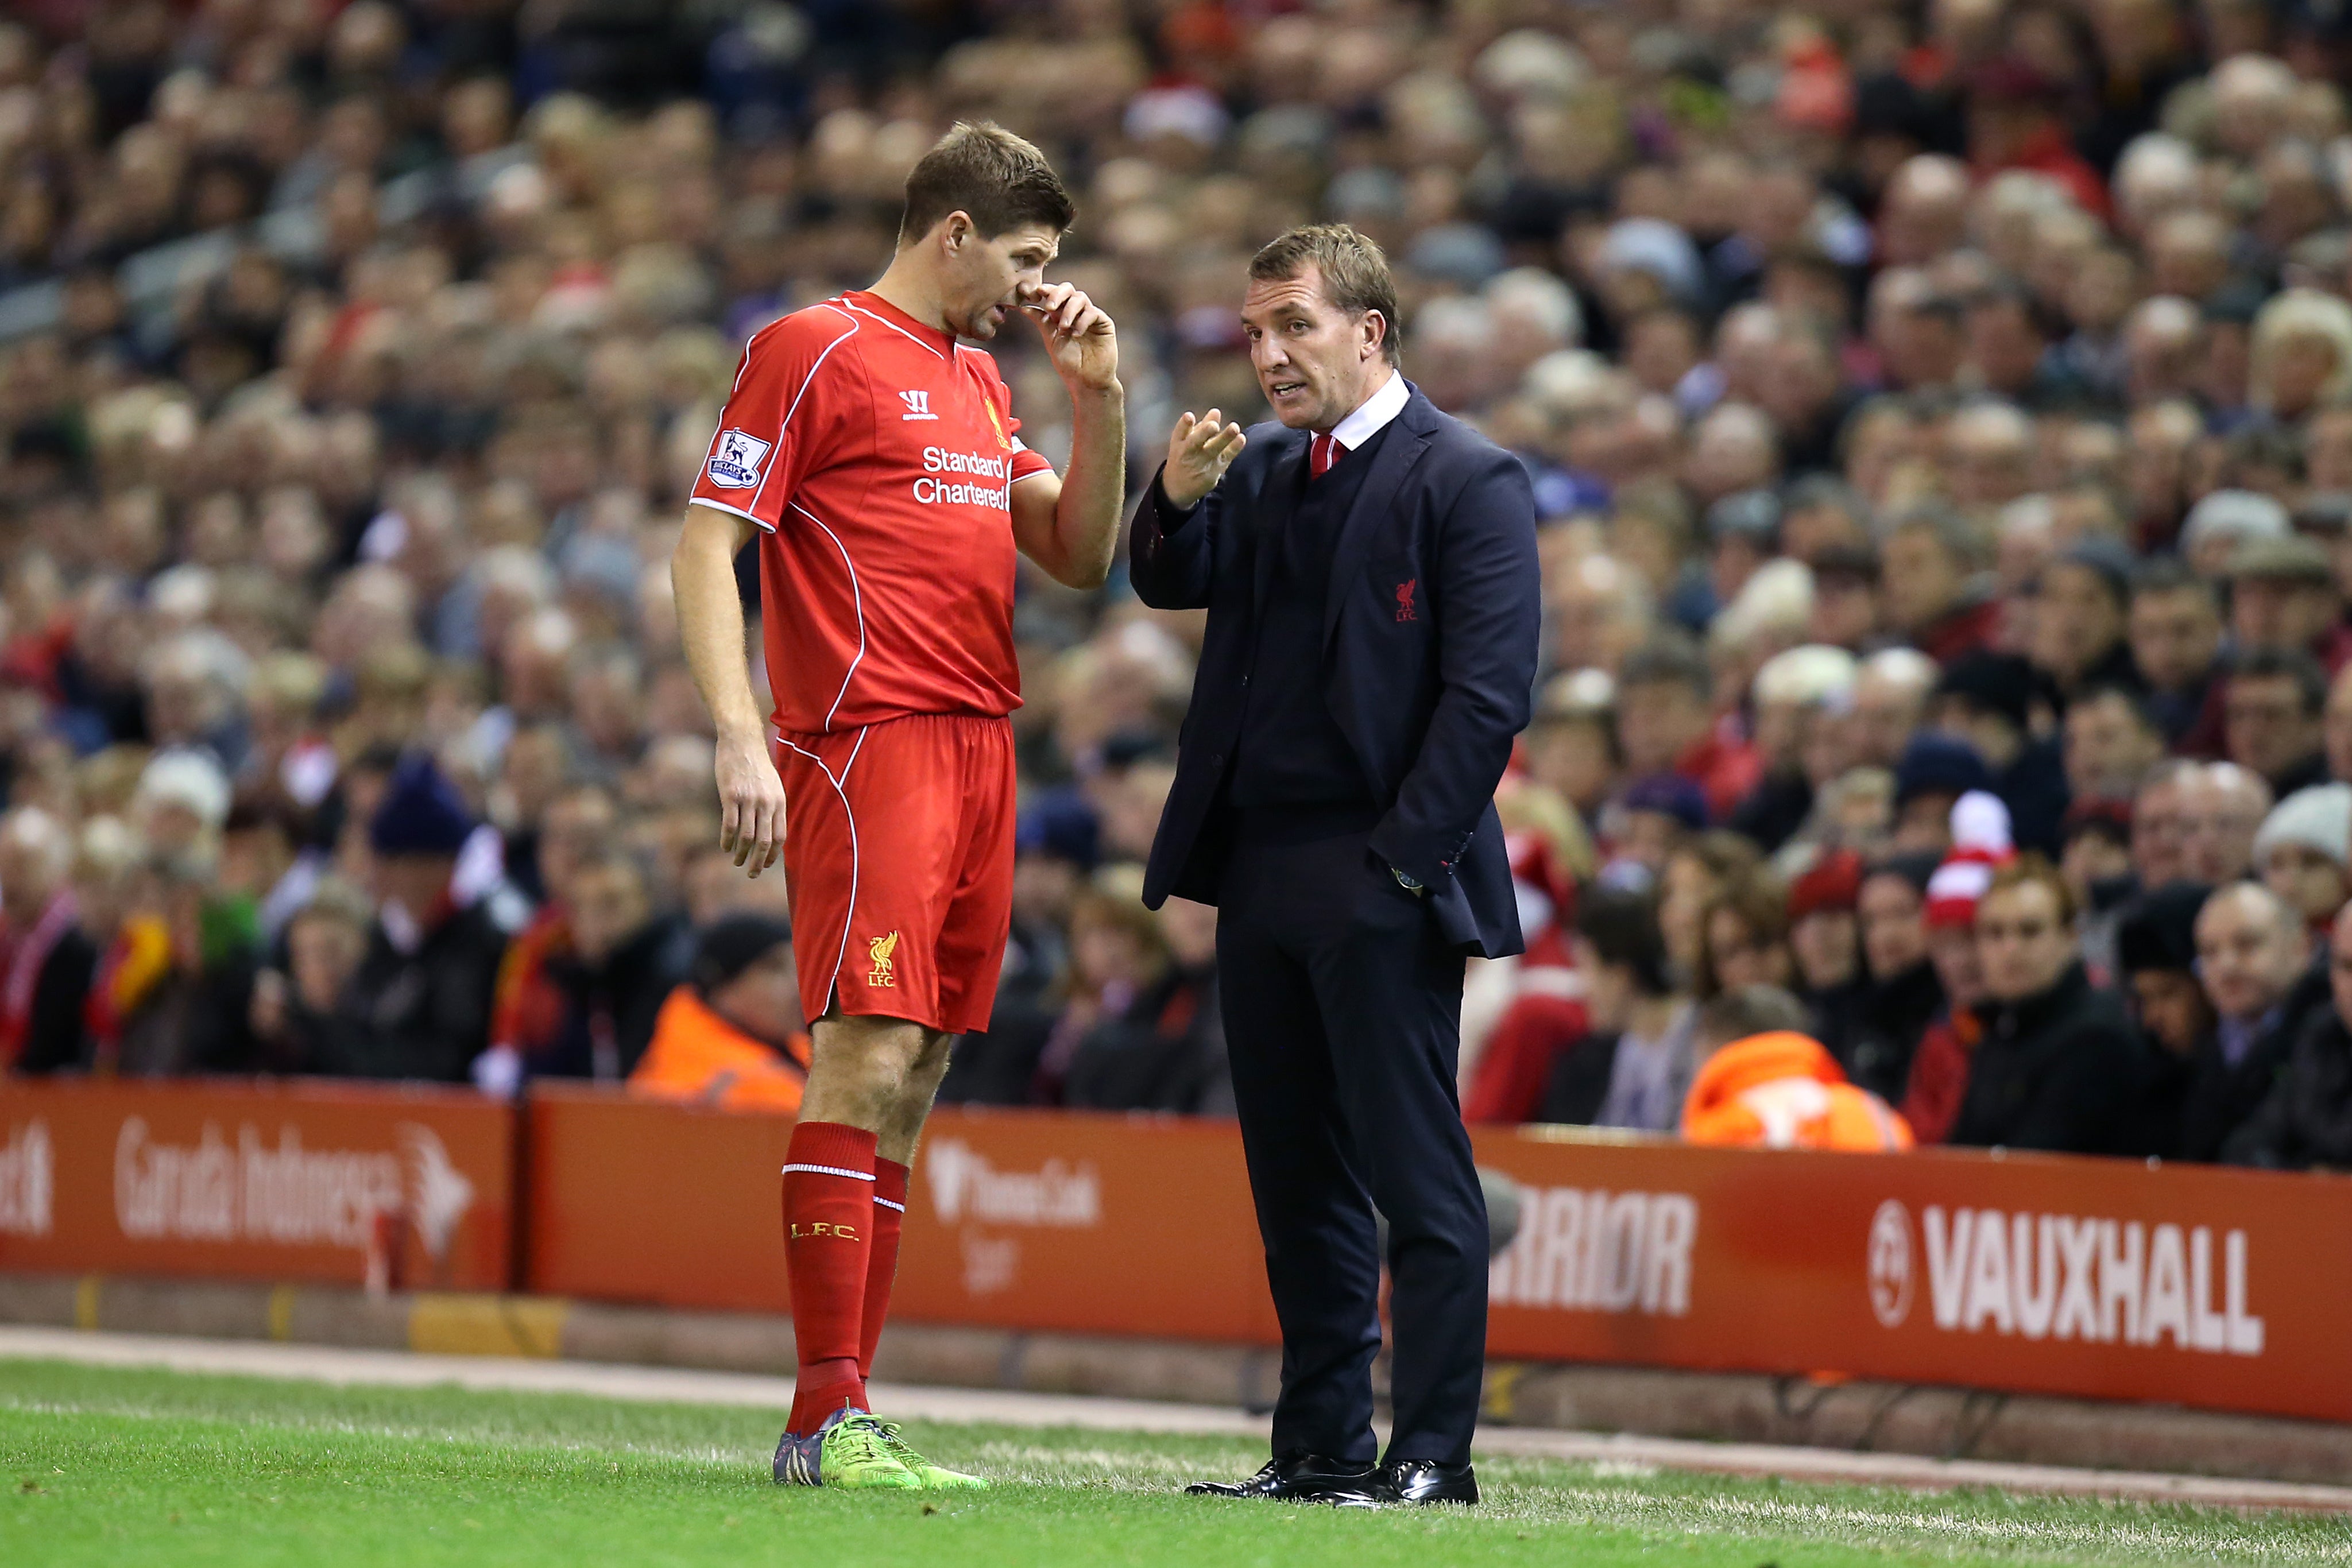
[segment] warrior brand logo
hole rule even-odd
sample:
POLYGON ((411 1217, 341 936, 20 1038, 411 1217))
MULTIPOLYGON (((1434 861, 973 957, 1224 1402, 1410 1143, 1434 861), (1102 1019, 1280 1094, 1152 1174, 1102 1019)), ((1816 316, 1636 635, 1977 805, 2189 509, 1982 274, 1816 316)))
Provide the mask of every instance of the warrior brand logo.
POLYGON ((10 1129, 5 1147, 0 1147, 0 1233, 30 1238, 45 1237, 52 1233, 55 1185, 54 1158, 49 1132, 44 1119, 36 1117, 27 1124, 10 1129))
POLYGON ((721 432, 705 467, 713 484, 727 488, 752 487, 760 483, 761 466, 773 446, 734 428, 721 432))
MULTIPOLYGON (((1940 1331, 2095 1343, 2173 1348, 2211 1354, 2260 1355, 2265 1341, 2265 1322, 2250 1311, 2250 1247, 2245 1231, 2234 1229, 2222 1233, 2217 1281, 2215 1235, 2210 1227, 1964 1208, 1950 1213, 1930 1205, 1921 1216, 1933 1323, 1940 1331)), ((1891 1199, 1874 1216, 1869 1244, 1869 1281, 1874 1312, 1888 1328, 1902 1323, 1912 1301, 1914 1274, 1909 1216, 1891 1199)))
POLYGON ((895 930, 869 940, 869 956, 872 963, 866 981, 870 987, 895 988, 894 952, 899 939, 898 932, 895 930))
POLYGON ((121 1124, 115 1151, 114 1205, 121 1233, 137 1239, 237 1241, 366 1249, 375 1215, 400 1211, 408 1217, 431 1260, 446 1257, 456 1229, 475 1199, 475 1186, 451 1161, 442 1139, 423 1124, 404 1122, 394 1128, 401 1151, 305 1149, 299 1128, 282 1124, 274 1149, 250 1123, 240 1126, 234 1148, 215 1124, 205 1123, 194 1145, 156 1141, 143 1118, 133 1116, 121 1124))
POLYGON ((935 1143, 926 1152, 925 1166, 934 1206, 942 1222, 952 1225, 967 1219, 976 1223, 1041 1228, 1089 1228, 1101 1223, 1102 1203, 1098 1175, 1090 1163, 1073 1167, 1059 1158, 1048 1158, 1036 1172, 996 1171, 985 1156, 960 1139, 947 1138, 935 1143))
POLYGON ((1512 1247, 1492 1266, 1489 1297, 1497 1304, 1684 1317, 1689 1312, 1693 1250, 1700 1214, 1696 1200, 1686 1194, 1523 1188, 1522 1223, 1512 1247))
POLYGON ((940 416, 929 410, 929 390, 911 390, 899 392, 899 396, 906 406, 906 411, 902 415, 902 421, 937 421, 940 416))
POLYGON ((1396 608, 1395 620, 1400 622, 1412 622, 1417 619, 1414 603, 1414 596, 1417 584, 1417 578, 1401 582, 1395 589, 1396 608))

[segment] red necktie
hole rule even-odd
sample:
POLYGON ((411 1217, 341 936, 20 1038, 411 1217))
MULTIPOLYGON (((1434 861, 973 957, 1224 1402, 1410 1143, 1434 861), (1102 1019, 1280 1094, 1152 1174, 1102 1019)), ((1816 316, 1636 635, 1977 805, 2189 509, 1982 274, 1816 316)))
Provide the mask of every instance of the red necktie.
POLYGON ((1312 438, 1310 448, 1310 477, 1318 478, 1325 475, 1338 459, 1347 454, 1348 449, 1328 434, 1317 434, 1312 438))

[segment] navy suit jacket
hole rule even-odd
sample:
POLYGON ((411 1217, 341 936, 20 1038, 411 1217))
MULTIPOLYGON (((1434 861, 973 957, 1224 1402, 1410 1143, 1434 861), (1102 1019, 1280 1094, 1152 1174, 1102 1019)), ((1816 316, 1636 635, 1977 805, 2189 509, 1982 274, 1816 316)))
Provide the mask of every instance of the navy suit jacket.
MULTIPOLYGON (((1541 612, 1531 485, 1519 461, 1437 408, 1416 390, 1369 460, 1374 465, 1341 526, 1327 598, 1324 666, 1295 676, 1321 682, 1322 695, 1384 813, 1369 840, 1379 857, 1425 884, 1438 928, 1455 947, 1491 957, 1521 952, 1524 943, 1494 794, 1531 706, 1541 612)), ((1155 609, 1208 609, 1204 643, 1181 738, 1177 772, 1147 867, 1145 902, 1157 908, 1170 894, 1213 904, 1234 824, 1223 785, 1241 729, 1257 613, 1272 589, 1276 549, 1307 461, 1310 434, 1271 423, 1250 429, 1247 446, 1194 516, 1165 533, 1148 492, 1130 526, 1130 575, 1139 598, 1155 609)))

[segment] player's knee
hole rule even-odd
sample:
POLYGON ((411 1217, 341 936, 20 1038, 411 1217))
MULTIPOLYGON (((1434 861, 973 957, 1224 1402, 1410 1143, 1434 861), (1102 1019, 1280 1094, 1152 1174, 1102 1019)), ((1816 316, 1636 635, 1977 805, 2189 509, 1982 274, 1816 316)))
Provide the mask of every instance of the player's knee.
POLYGON ((908 1077, 918 1081, 934 1081, 943 1075, 949 1063, 950 1049, 955 1036, 925 1030, 917 1053, 910 1064, 908 1077))

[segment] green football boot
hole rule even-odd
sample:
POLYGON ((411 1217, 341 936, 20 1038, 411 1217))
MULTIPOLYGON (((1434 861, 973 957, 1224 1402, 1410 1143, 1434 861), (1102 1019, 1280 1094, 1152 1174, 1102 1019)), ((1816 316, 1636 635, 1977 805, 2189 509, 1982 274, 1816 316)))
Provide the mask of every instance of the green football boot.
POLYGON ((929 1484, 902 1459, 894 1431, 868 1413, 845 1408, 830 1415, 815 1434, 803 1437, 786 1433, 781 1439, 771 1468, 777 1483, 845 1489, 919 1490, 929 1484))
POLYGON ((878 1423, 883 1443, 902 1467, 919 1478, 919 1483, 925 1490, 988 1490, 989 1483, 979 1477, 953 1470, 936 1465, 921 1455, 904 1440, 898 1423, 878 1423))

